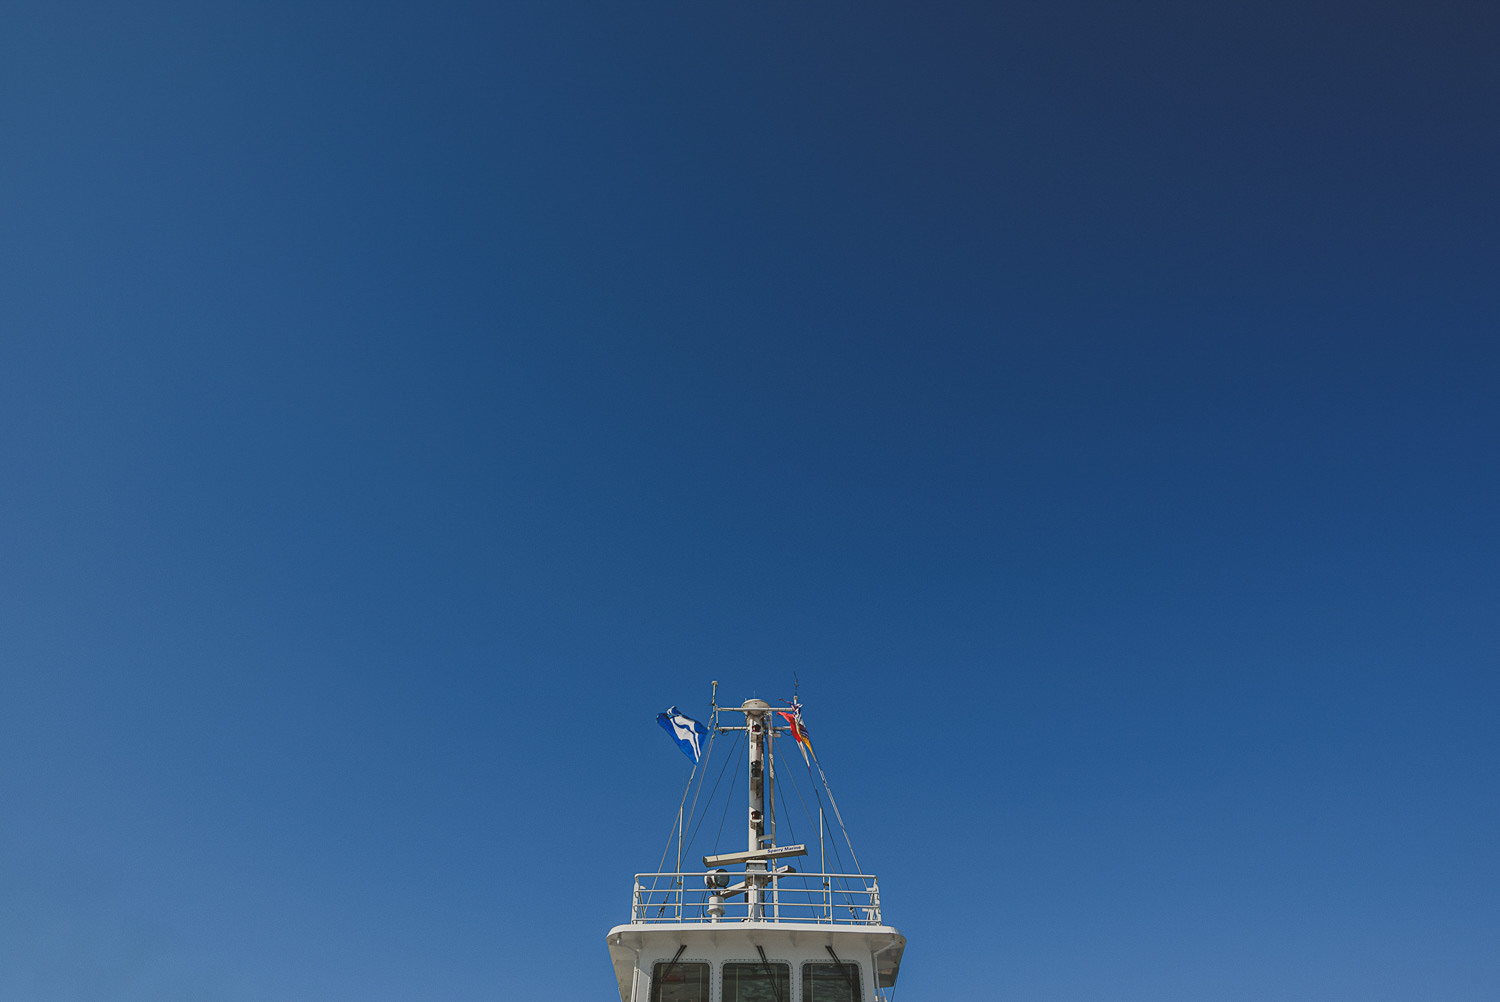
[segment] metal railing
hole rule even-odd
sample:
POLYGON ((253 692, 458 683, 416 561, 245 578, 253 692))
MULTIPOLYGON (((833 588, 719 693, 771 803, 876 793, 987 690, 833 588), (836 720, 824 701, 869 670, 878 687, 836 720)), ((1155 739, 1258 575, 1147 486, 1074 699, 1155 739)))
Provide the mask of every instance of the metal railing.
POLYGON ((631 911, 631 924, 698 922, 785 922, 867 926, 882 924, 878 884, 874 876, 858 874, 709 872, 636 874, 631 911), (721 880, 729 886, 710 887, 707 880, 721 880))

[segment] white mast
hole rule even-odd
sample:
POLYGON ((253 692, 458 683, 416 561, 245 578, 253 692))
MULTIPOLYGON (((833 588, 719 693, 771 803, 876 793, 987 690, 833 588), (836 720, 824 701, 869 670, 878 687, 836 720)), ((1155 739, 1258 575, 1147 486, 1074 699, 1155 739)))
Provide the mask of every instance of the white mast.
MULTIPOLYGON (((769 735, 768 728, 769 704, 760 699, 749 699, 742 706, 746 719, 749 756, 749 792, 747 852, 757 853, 765 836, 767 776, 765 766, 769 735)), ((761 895, 764 879, 750 874, 764 873, 769 867, 764 859, 753 859, 746 862, 746 891, 750 921, 761 918, 761 895)))
POLYGON ((743 863, 746 869, 744 882, 726 888, 725 882, 713 883, 714 875, 709 873, 710 886, 724 888, 723 892, 711 894, 707 910, 713 922, 723 915, 723 898, 744 892, 747 906, 747 920, 760 921, 764 915, 765 889, 773 885, 778 874, 789 871, 790 867, 775 867, 774 860, 807 854, 804 845, 777 847, 775 839, 775 824, 772 804, 774 791, 772 741, 775 732, 771 705, 761 699, 750 699, 737 708, 715 706, 715 721, 720 710, 745 713, 745 727, 715 727, 718 731, 743 729, 746 733, 749 754, 748 775, 747 842, 745 851, 703 856, 705 868, 743 863))
POLYGON ((765 766, 768 758, 770 737, 768 723, 770 704, 758 699, 752 699, 745 702, 741 709, 745 712, 748 731, 749 751, 749 803, 747 851, 754 852, 761 848, 761 841, 766 838, 766 810, 769 788, 768 775, 765 766))
MULTIPOLYGON (((683 887, 685 873, 665 874, 636 874, 629 923, 612 928, 607 939, 622 1002, 646 1002, 648 997, 729 998, 736 983, 741 997, 766 991, 779 1002, 815 994, 885 1002, 884 988, 894 986, 906 941, 897 929, 883 924, 879 889, 873 878, 800 872, 786 863, 810 854, 808 844, 778 844, 774 739, 790 729, 777 726, 783 716, 800 724, 795 702, 784 711, 761 699, 747 699, 739 706, 721 706, 713 698, 710 729, 715 736, 744 730, 748 763, 745 841, 736 846, 731 829, 721 829, 728 846, 715 834, 712 854, 702 856, 703 907, 683 887), (744 714, 743 722, 721 720, 722 714, 744 714), (752 990, 748 980, 756 969, 761 983, 752 990), (833 881, 840 882, 837 903, 832 900, 833 881), (780 901, 780 885, 787 884, 788 901, 780 901), (661 886, 666 876, 678 878, 672 885, 661 886), (676 903, 676 915, 666 909, 676 903)), ((695 817, 698 796, 689 785, 694 807, 679 806, 676 837, 683 857, 689 819, 695 817)), ((824 848, 830 834, 820 796, 817 815, 819 859, 809 865, 827 871, 824 848)), ((704 779, 700 762, 695 781, 700 790, 704 779)), ((829 793, 828 810, 838 815, 829 793)))

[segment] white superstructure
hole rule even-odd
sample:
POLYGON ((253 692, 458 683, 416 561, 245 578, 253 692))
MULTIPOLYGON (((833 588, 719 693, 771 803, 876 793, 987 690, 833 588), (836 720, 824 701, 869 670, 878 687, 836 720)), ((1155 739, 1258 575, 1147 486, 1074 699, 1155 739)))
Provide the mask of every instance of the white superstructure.
POLYGON ((778 846, 775 837, 772 740, 792 728, 775 726, 773 707, 755 698, 738 707, 719 707, 714 700, 715 731, 743 731, 747 740, 748 778, 747 849, 703 857, 704 870, 683 873, 680 866, 681 836, 678 832, 679 872, 636 874, 629 923, 611 928, 607 940, 622 1002, 879 1002, 896 981, 906 938, 883 921, 878 883, 872 875, 798 872, 791 863, 809 854, 803 845, 778 846), (718 726, 719 712, 743 713, 743 726, 718 726))

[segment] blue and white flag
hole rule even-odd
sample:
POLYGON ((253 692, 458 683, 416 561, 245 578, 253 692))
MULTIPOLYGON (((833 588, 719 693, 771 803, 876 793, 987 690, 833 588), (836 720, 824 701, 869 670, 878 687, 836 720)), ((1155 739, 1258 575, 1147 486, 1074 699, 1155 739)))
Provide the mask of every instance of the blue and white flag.
POLYGON ((673 738, 681 749, 696 765, 702 757, 702 740, 708 733, 708 728, 703 724, 679 712, 673 705, 665 712, 658 714, 657 721, 673 738))

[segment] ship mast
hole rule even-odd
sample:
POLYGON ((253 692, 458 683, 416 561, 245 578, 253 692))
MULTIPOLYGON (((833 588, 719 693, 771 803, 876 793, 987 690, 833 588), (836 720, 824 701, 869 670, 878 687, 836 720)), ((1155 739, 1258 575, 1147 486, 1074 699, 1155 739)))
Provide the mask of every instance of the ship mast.
MULTIPOLYGON (((758 699, 749 699, 742 706, 746 718, 749 758, 749 795, 747 852, 756 853, 761 849, 763 840, 774 844, 774 827, 770 839, 766 839, 768 795, 770 786, 768 769, 771 731, 769 724, 770 704, 758 699)), ((751 874, 765 874, 773 864, 764 859, 751 859, 746 862, 746 890, 750 921, 760 919, 762 911, 762 892, 766 882, 765 877, 751 874)))
POLYGON ((724 882, 710 883, 710 887, 725 888, 709 898, 709 913, 713 922, 723 915, 723 898, 744 892, 748 907, 747 918, 752 921, 763 919, 765 890, 772 885, 777 875, 789 871, 789 867, 777 867, 776 859, 807 854, 804 845, 777 847, 775 839, 774 800, 774 761, 772 741, 776 732, 773 710, 769 703, 759 699, 749 699, 739 707, 714 707, 715 713, 727 710, 745 714, 745 726, 718 726, 719 731, 744 730, 747 736, 748 770, 747 841, 745 851, 703 856, 704 867, 711 868, 725 864, 745 864, 744 882, 728 888, 724 882))
POLYGON ((754 852, 762 848, 762 842, 774 845, 774 823, 771 819, 771 738, 774 731, 769 722, 771 708, 768 703, 758 699, 750 699, 743 705, 748 729, 749 753, 749 802, 747 851, 754 852))
MULTIPOLYGON (((738 781, 724 770, 746 768, 745 842, 736 839, 726 819, 719 823, 701 873, 674 873, 636 873, 629 922, 610 929, 607 942, 622 1002, 755 998, 775 1002, 811 997, 888 1002, 883 990, 895 985, 906 941, 898 930, 883 923, 880 890, 873 876, 861 874, 804 873, 789 864, 808 854, 808 846, 796 842, 795 819, 788 816, 787 844, 778 840, 774 740, 790 734, 806 754, 810 780, 820 781, 835 818, 838 809, 806 742, 797 700, 782 708, 753 697, 733 706, 718 705, 715 681, 709 732, 719 738, 733 732, 731 760, 721 767, 708 801, 716 804, 721 780, 733 791, 738 781), (701 909, 687 877, 703 883, 701 909)), ((688 780, 694 807, 679 811, 678 852, 685 857, 684 839, 697 830, 698 791, 703 785, 706 751, 688 780)), ((683 731, 695 722, 664 713, 679 744, 697 745, 683 731)), ((819 797, 819 852, 824 842, 823 797, 819 797)), ((727 794, 731 814, 738 791, 727 794)))

